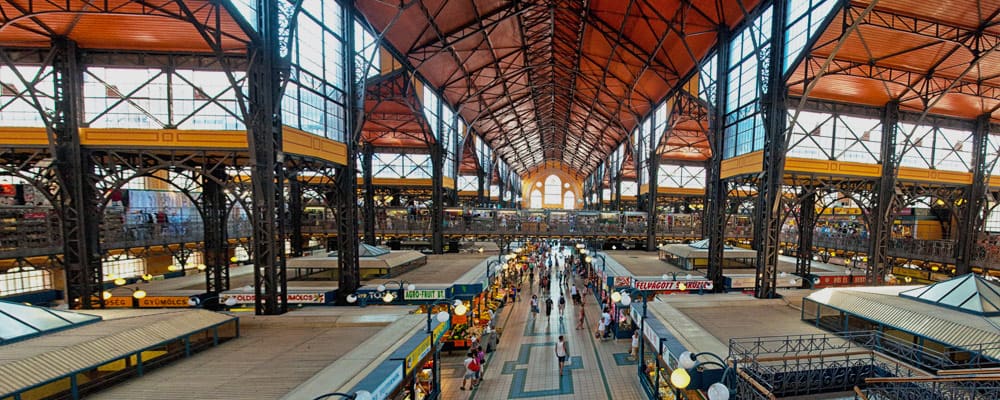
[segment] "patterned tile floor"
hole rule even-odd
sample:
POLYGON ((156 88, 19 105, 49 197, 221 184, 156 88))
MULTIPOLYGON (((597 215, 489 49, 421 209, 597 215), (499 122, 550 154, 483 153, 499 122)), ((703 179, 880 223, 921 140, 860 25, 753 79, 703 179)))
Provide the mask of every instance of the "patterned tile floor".
MULTIPOLYGON (((483 400, 506 399, 608 399, 621 400, 644 399, 645 395, 639 384, 635 363, 623 363, 622 353, 629 353, 629 339, 600 342, 593 339, 593 330, 600 315, 599 306, 593 296, 588 296, 584 305, 586 314, 584 328, 575 330, 579 308, 570 299, 567 291, 567 305, 564 316, 560 317, 556 307, 548 318, 544 313, 544 300, 540 301, 543 312, 535 319, 531 316, 529 302, 530 294, 520 301, 505 306, 497 322, 504 329, 497 351, 487 356, 484 381, 474 390, 459 390, 463 370, 461 355, 448 356, 442 355, 442 399, 476 399, 483 400), (554 345, 560 335, 566 335, 571 359, 563 376, 559 376, 558 363, 554 353, 554 345)), ((558 303, 558 280, 553 278, 554 303, 558 303)), ((531 293, 539 294, 537 285, 531 293)))

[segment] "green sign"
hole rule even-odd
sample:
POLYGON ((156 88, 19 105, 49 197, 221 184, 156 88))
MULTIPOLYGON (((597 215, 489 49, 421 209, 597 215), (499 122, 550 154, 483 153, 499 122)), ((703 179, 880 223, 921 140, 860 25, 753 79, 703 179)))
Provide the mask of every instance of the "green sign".
POLYGON ((408 290, 404 292, 404 300, 432 300, 441 299, 445 298, 445 289, 420 289, 418 290, 408 290))

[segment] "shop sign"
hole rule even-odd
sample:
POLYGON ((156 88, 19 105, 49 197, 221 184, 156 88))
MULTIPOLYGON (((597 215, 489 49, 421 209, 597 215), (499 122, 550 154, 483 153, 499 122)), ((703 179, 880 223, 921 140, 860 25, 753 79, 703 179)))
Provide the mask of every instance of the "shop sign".
POLYGON ((841 285, 850 284, 862 284, 866 282, 866 275, 826 275, 824 276, 820 276, 820 281, 817 286, 841 285))
MULTIPOLYGON (((431 338, 427 337, 406 357, 405 374, 407 377, 415 367, 417 367, 419 362, 427 355, 430 350, 431 338)), ((435 343, 439 343, 444 334, 450 327, 450 320, 440 324, 433 330, 433 335, 435 343)))
POLYGON ((614 278, 614 287, 627 287, 632 286, 632 278, 627 276, 617 276, 615 277, 614 278))
POLYGON ((404 300, 431 300, 442 299, 446 297, 444 289, 419 289, 417 290, 406 290, 404 293, 404 300))
POLYGON ((430 349, 430 336, 428 336, 405 358, 405 375, 409 376, 411 372, 424 357, 426 356, 430 349))
POLYGON ((403 365, 401 364, 394 369, 392 373, 387 376, 372 392, 372 398, 375 400, 384 400, 388 398, 402 382, 403 378, 403 365))
POLYGON ((685 285, 685 290, 695 290, 704 289, 709 290, 713 288, 713 284, 712 281, 706 280, 683 280, 679 281, 669 280, 643 281, 637 281, 634 282, 634 287, 639 290, 650 291, 679 291, 682 283, 685 285))
POLYGON ((133 297, 122 297, 118 296, 104 299, 104 303, 106 308, 129 308, 133 307, 133 297))
POLYGON ((139 307, 158 308, 184 308, 189 307, 189 297, 185 296, 148 296, 142 299, 139 299, 139 307))
MULTIPOLYGON (((287 302, 291 304, 321 304, 326 303, 325 293, 289 293, 287 296, 287 302)), ((219 300, 222 304, 230 298, 234 298, 238 304, 244 304, 255 303, 255 294, 221 294, 219 300)))
POLYGON ((17 196, 16 195, 16 187, 12 184, 0 184, 0 196, 9 197, 17 196))

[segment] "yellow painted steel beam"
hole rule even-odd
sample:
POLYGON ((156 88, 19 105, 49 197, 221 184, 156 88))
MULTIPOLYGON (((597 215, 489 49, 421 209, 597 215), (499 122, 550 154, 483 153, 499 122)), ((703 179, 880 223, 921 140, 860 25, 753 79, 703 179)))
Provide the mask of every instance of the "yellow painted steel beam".
POLYGON ((734 176, 761 172, 763 168, 763 151, 758 151, 727 159, 722 161, 720 176, 723 179, 734 176))

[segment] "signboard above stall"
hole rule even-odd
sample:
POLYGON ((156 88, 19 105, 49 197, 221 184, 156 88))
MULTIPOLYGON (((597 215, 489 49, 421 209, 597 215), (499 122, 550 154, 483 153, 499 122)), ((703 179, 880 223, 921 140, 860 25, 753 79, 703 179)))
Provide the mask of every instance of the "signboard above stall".
POLYGON ((645 281, 635 280, 634 287, 639 290, 650 291, 679 291, 683 290, 687 291, 694 290, 711 290, 714 286, 711 280, 655 280, 645 281))

